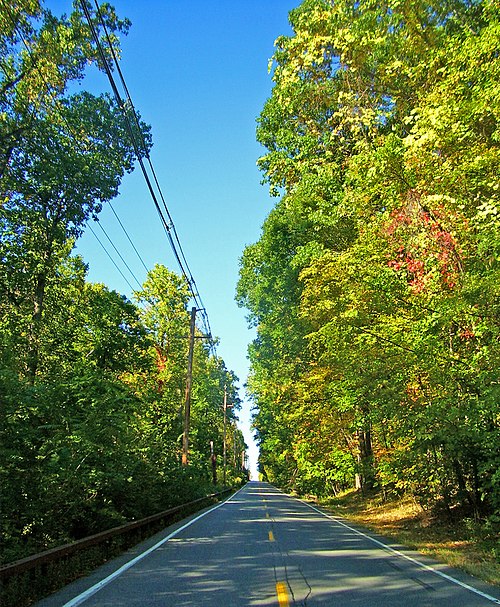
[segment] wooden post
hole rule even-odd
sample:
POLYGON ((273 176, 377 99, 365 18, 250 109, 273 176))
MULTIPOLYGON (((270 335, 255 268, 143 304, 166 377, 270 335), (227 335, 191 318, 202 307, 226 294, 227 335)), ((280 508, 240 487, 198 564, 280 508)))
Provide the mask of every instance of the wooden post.
POLYGON ((194 349, 195 327, 196 311, 196 307, 191 308, 190 334, 189 339, 188 366, 186 383, 184 415, 184 427, 182 451, 182 465, 187 467, 188 461, 189 439, 190 416, 191 394, 193 357, 194 349))
POLYGON ((226 444, 226 438, 227 416, 227 394, 226 387, 224 387, 224 400, 223 405, 224 415, 223 438, 223 485, 226 486, 226 467, 227 463, 226 444))

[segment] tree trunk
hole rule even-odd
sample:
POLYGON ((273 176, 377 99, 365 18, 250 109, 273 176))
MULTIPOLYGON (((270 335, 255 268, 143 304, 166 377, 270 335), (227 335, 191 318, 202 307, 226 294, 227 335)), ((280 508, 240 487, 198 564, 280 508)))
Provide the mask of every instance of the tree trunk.
POLYGON ((452 458, 452 464, 455 474, 458 486, 458 494, 460 501, 462 505, 467 505, 473 509, 475 515, 477 515, 477 510, 473 494, 468 490, 466 481, 462 466, 460 462, 457 458, 452 458))
POLYGON ((31 384, 34 384, 39 365, 39 347, 40 333, 42 321, 44 299, 47 275, 46 272, 41 272, 36 276, 33 303, 33 312, 29 338, 27 368, 28 366, 28 376, 31 384))
POLYGON ((363 490, 367 489, 368 490, 373 489, 375 482, 373 452, 370 427, 365 429, 358 431, 359 450, 359 460, 360 488, 363 490))

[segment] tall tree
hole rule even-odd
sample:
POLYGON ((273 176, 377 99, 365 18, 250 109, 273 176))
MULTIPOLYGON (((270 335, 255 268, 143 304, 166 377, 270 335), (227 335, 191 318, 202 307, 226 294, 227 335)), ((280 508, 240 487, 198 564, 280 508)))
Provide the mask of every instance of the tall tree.
POLYGON ((411 491, 430 502, 465 503, 478 511, 499 503, 497 478, 492 472, 498 456, 490 447, 498 433, 493 401, 497 392, 493 378, 497 348, 495 244, 498 240, 498 8, 495 2, 335 2, 306 0, 289 15, 294 35, 278 39, 274 57, 273 92, 261 115, 257 135, 268 151, 258 162, 274 193, 284 195, 265 223, 261 240, 244 251, 238 300, 248 306, 259 336, 251 348, 252 380, 251 389, 259 409, 255 422, 262 445, 261 460, 266 470, 277 469, 286 452, 290 466, 281 468, 280 482, 306 488, 309 481, 320 491, 332 469, 324 466, 330 461, 344 483, 357 472, 363 485, 381 483, 411 491), (304 350, 300 354, 289 349, 279 328, 291 318, 304 350), (332 459, 321 434, 311 424, 319 410, 334 446, 332 459), (291 311, 267 294, 293 276, 293 290, 281 287, 291 311), (273 239, 272 227, 281 220, 283 240, 273 239), (283 368, 295 369, 296 374, 282 374, 283 368))
POLYGON ((94 97, 86 92, 59 102, 57 115, 52 114, 37 118, 30 135, 25 136, 23 146, 11 152, 8 175, 3 178, 5 198, 1 211, 2 259, 4 263, 2 282, 7 297, 25 301, 32 311, 24 360, 27 373, 33 382, 39 367, 39 338, 47 282, 54 271, 61 253, 69 239, 78 237, 89 217, 96 217, 103 203, 115 197, 123 174, 133 169, 134 153, 121 112, 108 96, 94 97))

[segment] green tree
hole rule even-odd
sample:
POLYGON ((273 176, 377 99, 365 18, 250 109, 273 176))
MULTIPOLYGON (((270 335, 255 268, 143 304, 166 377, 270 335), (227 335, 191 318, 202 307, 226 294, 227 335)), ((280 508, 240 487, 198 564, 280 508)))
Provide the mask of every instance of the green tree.
MULTIPOLYGON (((26 1, 14 6, 3 6, 0 28, 0 63, 2 67, 0 79, 0 110, 2 118, 0 136, 0 186, 2 194, 0 216, 2 272, 0 278, 1 299, 16 307, 16 316, 22 306, 26 315, 24 352, 19 352, 20 369, 34 381, 40 364, 39 354, 46 285, 65 252, 68 240, 79 236, 87 220, 98 213, 102 204, 115 196, 123 174, 133 168, 133 150, 121 111, 107 96, 95 97, 87 93, 67 96, 68 85, 83 78, 87 64, 97 63, 98 53, 93 44, 90 29, 81 12, 77 9, 68 17, 56 18, 39 3, 26 1)), ((129 22, 119 20, 111 6, 106 4, 100 11, 109 33, 114 52, 119 53, 117 33, 127 31, 129 22)), ((150 145, 148 128, 141 125, 146 144, 150 145)), ((105 53, 112 53, 108 43, 105 53)))
POLYGON ((460 502, 478 511, 498 506, 497 456, 490 447, 498 436, 494 376, 497 336, 498 150, 498 7, 495 2, 335 3, 306 0, 289 15, 294 35, 278 38, 273 67, 274 90, 259 119, 257 138, 268 150, 258 162, 274 194, 284 194, 265 222, 261 239, 243 253, 238 299, 248 308, 259 335, 250 350, 252 369, 250 389, 258 408, 255 423, 261 445, 261 463, 280 484, 322 492, 333 477, 347 483, 357 474, 362 485, 382 484, 410 491, 431 504, 442 501, 449 507, 460 502))
POLYGON ((137 309, 123 297, 99 285, 85 283, 86 268, 79 258, 69 258, 57 268, 57 280, 51 280, 47 286, 48 313, 42 337, 44 366, 42 379, 32 386, 9 366, 1 367, 2 390, 0 423, 1 445, 0 454, 2 485, 2 525, 5 535, 5 559, 12 559, 111 525, 137 513, 147 500, 140 497, 148 483, 141 463, 137 420, 141 407, 139 397, 126 379, 131 373, 143 374, 150 369, 145 332, 139 323, 137 309), (131 487, 131 479, 135 480, 136 494, 131 487), (137 503, 132 505, 133 494, 137 503), (18 552, 22 544, 24 553, 18 552))
POLYGON ((1 211, 2 260, 4 264, 2 283, 7 294, 18 294, 20 289, 25 290, 26 306, 32 309, 24 358, 26 371, 33 382, 39 367, 39 338, 41 329, 46 286, 69 239, 78 237, 89 217, 96 217, 103 203, 115 197, 124 172, 133 170, 134 148, 127 138, 127 132, 121 112, 108 97, 94 97, 85 92, 61 102, 59 117, 62 121, 54 123, 51 116, 37 119, 34 129, 22 148, 11 152, 8 176, 3 179, 6 195, 1 211))
MULTIPOLYGON (((0 136, 0 179, 8 174, 12 153, 17 149, 23 149, 25 137, 29 137, 40 114, 57 114, 59 100, 64 99, 69 84, 74 81, 81 81, 89 64, 99 64, 99 54, 93 43, 92 34, 79 5, 70 15, 57 18, 38 0, 22 0, 14 4, 2 0, 0 15, 0 63, 2 67, 0 77, 0 110, 2 117, 0 136)), ((114 52, 119 55, 118 33, 126 34, 130 25, 129 20, 119 20, 111 4, 103 4, 99 10, 110 36, 114 52)), ((104 52, 108 58, 112 56, 107 37, 102 36, 104 52)), ((95 15, 93 26, 101 33, 101 25, 95 15)))

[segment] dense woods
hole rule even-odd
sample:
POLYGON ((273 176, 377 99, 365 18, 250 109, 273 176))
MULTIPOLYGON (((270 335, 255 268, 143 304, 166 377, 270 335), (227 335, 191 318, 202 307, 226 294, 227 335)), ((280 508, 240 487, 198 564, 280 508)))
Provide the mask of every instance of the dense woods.
POLYGON ((271 69, 274 87, 258 121, 257 136, 266 153, 257 161, 272 192, 279 199, 264 224, 260 240, 243 251, 237 297, 258 332, 250 348, 251 372, 249 388, 256 407, 255 426, 260 444, 260 473, 277 485, 323 496, 352 487, 410 494, 425 508, 438 507, 489 516, 494 523, 500 509, 499 363, 500 359, 500 25, 498 0, 382 1, 305 0, 289 17, 294 34, 277 38, 271 69))
MULTIPOLYGON (((213 491, 210 440, 221 463, 224 417, 222 405, 225 387, 232 407, 227 413, 228 484, 242 475, 241 458, 244 442, 234 420, 239 404, 235 377, 204 339, 195 339, 189 465, 181 467, 181 445, 190 321, 190 293, 186 281, 160 264, 153 268, 133 301, 103 285, 88 283, 86 264, 71 251, 89 220, 97 217, 102 206, 115 197, 124 174, 133 170, 135 156, 121 110, 109 96, 84 92, 72 93, 72 84, 81 81, 89 64, 102 68, 86 21, 78 8, 68 17, 57 18, 35 0, 22 0, 16 3, 0 2, 0 508, 2 545, 1 562, 8 562, 136 518, 140 518, 213 491)), ((119 53, 119 35, 127 32, 129 22, 118 18, 110 4, 100 7, 108 32, 106 39, 119 53)), ((142 138, 148 148, 152 145, 149 127, 141 122, 142 138)))

